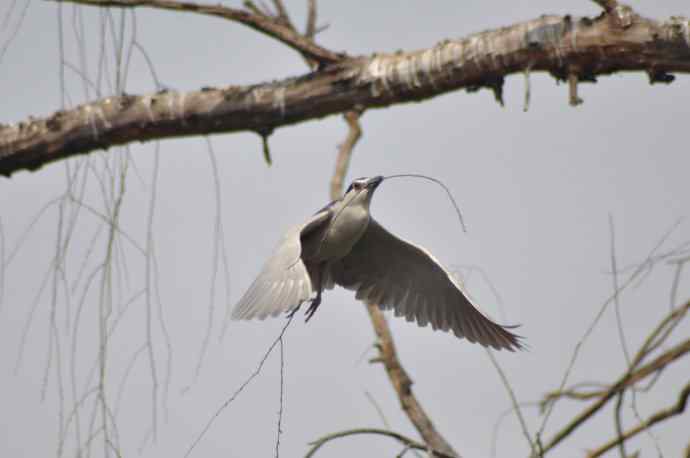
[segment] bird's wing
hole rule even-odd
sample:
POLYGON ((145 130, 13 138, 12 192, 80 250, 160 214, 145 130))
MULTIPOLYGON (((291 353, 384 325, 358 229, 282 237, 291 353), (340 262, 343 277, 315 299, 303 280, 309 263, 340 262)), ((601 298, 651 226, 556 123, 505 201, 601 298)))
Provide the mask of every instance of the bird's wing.
POLYGON ((263 319, 269 316, 275 316, 281 313, 295 308, 310 298, 314 290, 306 267, 301 258, 301 236, 320 227, 329 221, 331 216, 331 211, 327 208, 313 215, 307 223, 293 227, 288 232, 265 264, 261 272, 235 307, 230 318, 237 320, 258 318, 263 319))
POLYGON ((390 233, 372 218, 365 232, 349 254, 331 267, 335 282, 343 287, 357 291, 356 298, 376 304, 383 309, 393 309, 396 316, 403 316, 409 321, 416 321, 421 327, 430 323, 433 329, 451 330, 458 337, 498 349, 512 350, 521 348, 519 337, 484 316, 469 300, 451 274, 426 250, 398 238, 390 233))

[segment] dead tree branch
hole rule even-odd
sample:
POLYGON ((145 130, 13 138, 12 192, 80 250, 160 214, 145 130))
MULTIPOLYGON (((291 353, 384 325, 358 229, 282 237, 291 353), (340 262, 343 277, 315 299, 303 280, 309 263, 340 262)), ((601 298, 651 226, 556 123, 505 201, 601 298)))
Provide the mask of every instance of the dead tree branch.
POLYGON ((249 7, 245 10, 218 5, 204 4, 174 0, 53 0, 58 2, 73 3, 92 6, 128 8, 143 7, 183 12, 189 12, 217 17, 240 23, 252 29, 277 40, 307 57, 323 64, 340 61, 344 56, 326 49, 318 45, 312 40, 297 33, 291 28, 286 16, 279 15, 277 19, 266 14, 259 14, 260 12, 249 7))
MULTIPOLYGON (((423 100, 458 89, 476 90, 485 87, 499 93, 505 76, 525 70, 547 72, 564 81, 576 68, 579 82, 592 81, 598 76, 623 71, 646 71, 653 82, 672 80, 668 72, 690 72, 690 21, 676 16, 663 22, 632 15, 628 27, 620 27, 603 17, 594 19, 565 16, 543 16, 533 20, 455 40, 446 40, 426 50, 359 57, 336 56, 340 60, 300 77, 250 86, 210 88, 187 92, 170 91, 137 96, 126 95, 101 99, 43 118, 30 118, 18 124, 0 126, 0 174, 7 176, 19 170, 34 170, 52 161, 132 142, 175 137, 244 131, 269 132, 277 128, 352 110, 387 107, 396 104, 423 100)), ((289 37, 287 44, 301 52, 311 49, 314 56, 326 61, 335 58, 333 53, 313 49, 307 38, 295 38, 295 32, 284 26, 270 25, 253 13, 243 12, 236 15, 260 31, 275 30, 278 36, 289 37)), ((132 4, 148 6, 153 2, 169 6, 180 4, 169 0, 74 0, 86 4, 132 4)), ((199 9, 197 4, 187 4, 189 9, 199 9)))

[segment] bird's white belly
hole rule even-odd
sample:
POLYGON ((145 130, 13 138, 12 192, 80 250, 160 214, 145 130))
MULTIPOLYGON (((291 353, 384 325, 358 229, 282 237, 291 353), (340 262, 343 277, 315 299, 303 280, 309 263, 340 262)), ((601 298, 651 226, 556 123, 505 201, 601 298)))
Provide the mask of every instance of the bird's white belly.
POLYGON ((369 215, 363 209, 355 208, 348 208, 335 215, 333 220, 328 225, 326 230, 319 235, 318 240, 309 241, 315 244, 313 247, 313 256, 312 260, 321 261, 334 261, 346 256, 361 237, 365 231, 369 221, 369 215))

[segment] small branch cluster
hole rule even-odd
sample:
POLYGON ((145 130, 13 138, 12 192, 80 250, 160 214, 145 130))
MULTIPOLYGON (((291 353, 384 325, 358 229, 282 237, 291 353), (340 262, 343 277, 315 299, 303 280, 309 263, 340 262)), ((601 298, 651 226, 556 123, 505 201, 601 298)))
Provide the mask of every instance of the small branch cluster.
MULTIPOLYGON (((542 402, 542 411, 551 403, 563 398, 586 401, 594 400, 594 402, 577 415, 557 432, 552 437, 542 448, 541 454, 545 454, 573 433, 617 396, 621 399, 624 394, 629 391, 633 392, 642 390, 638 385, 643 381, 651 378, 651 382, 644 390, 648 390, 667 367, 690 353, 690 339, 686 339, 662 352, 645 364, 641 364, 666 343, 670 335, 690 309, 690 300, 684 304, 675 308, 659 322, 645 340, 636 353, 628 369, 618 379, 601 389, 585 391, 576 387, 548 393, 542 402)), ((627 431, 621 431, 617 437, 590 452, 587 456, 594 458, 602 455, 612 448, 626 441, 649 428, 655 424, 683 413, 690 390, 690 383, 681 389, 677 402, 671 407, 660 410, 627 431)), ((621 408, 619 403, 617 410, 621 408)))
POLYGON ((145 7, 183 12, 190 12, 217 17, 240 23, 272 38, 277 40, 300 53, 307 58, 323 65, 341 60, 343 56, 320 46, 314 42, 313 37, 306 37, 298 33, 291 24, 281 1, 274 1, 278 12, 275 16, 268 11, 262 11, 249 1, 245 2, 246 10, 217 5, 205 4, 176 0, 54 0, 86 5, 105 7, 117 7, 124 8, 145 7))

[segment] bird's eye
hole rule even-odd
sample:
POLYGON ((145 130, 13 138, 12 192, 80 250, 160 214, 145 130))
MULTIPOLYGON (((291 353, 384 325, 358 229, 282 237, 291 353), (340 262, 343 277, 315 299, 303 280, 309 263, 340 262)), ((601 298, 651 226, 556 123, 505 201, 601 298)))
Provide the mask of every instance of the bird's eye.
POLYGON ((362 187, 362 183, 357 181, 353 181, 348 187, 345 193, 346 194, 353 190, 355 190, 359 191, 362 187))

